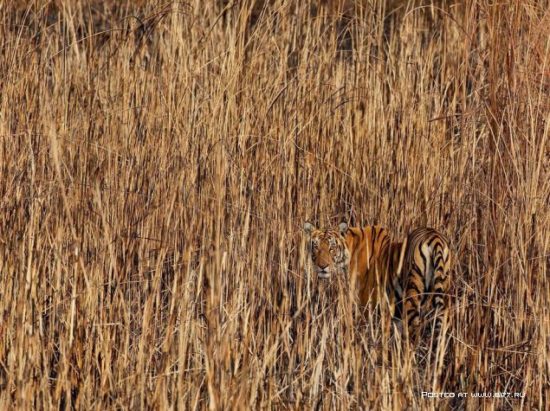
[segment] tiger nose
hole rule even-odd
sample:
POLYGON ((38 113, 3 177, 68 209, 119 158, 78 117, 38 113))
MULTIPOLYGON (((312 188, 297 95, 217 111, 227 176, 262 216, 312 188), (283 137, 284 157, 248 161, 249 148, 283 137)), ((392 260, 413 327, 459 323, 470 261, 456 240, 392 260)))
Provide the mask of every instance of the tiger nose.
POLYGON ((325 262, 319 264, 319 268, 322 270, 324 270, 328 267, 328 263, 323 263, 325 262))

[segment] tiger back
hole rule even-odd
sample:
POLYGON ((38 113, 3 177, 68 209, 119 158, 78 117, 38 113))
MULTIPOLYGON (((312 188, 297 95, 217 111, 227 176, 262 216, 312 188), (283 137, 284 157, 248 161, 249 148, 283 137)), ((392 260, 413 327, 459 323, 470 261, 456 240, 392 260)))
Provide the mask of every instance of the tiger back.
POLYGON ((389 279, 388 262, 388 255, 390 243, 390 237, 388 231, 384 227, 374 226, 360 227, 348 227, 345 233, 345 238, 349 249, 353 250, 350 265, 352 275, 356 275, 354 279, 358 290, 360 303, 364 305, 370 304, 372 308, 380 301, 386 288, 386 284, 389 279))
POLYGON ((451 261, 451 257, 448 242, 445 236, 433 228, 424 227, 413 230, 407 237, 405 243, 391 243, 390 248, 390 264, 393 277, 391 282, 397 303, 396 307, 397 315, 406 321, 409 334, 415 340, 419 332, 423 318, 431 314, 435 314, 435 332, 440 332, 442 322, 447 319, 449 306, 448 297, 451 283, 449 274, 451 261))

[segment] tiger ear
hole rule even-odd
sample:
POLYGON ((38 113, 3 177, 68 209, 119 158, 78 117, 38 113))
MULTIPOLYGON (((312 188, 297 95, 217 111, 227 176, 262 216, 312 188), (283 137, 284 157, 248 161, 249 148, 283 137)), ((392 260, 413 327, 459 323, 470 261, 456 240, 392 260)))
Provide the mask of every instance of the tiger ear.
POLYGON ((303 229, 307 234, 311 234, 315 228, 310 222, 305 222, 303 229))
POLYGON ((343 222, 339 224, 339 230, 341 235, 344 235, 348 230, 348 224, 344 222, 343 222))

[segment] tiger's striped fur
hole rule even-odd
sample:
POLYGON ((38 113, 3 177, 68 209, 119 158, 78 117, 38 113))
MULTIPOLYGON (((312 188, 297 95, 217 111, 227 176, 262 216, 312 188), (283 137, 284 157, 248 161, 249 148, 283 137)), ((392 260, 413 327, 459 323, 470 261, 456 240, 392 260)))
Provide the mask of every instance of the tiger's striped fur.
POLYGON ((379 290, 384 290, 388 277, 388 263, 390 239, 388 231, 384 228, 379 226, 355 227, 350 227, 345 223, 341 223, 338 230, 317 229, 307 222, 303 228, 309 235, 309 252, 319 278, 328 278, 333 274, 340 272, 346 273, 357 286, 360 303, 364 305, 377 303, 379 298, 379 290))
POLYGON ((407 323, 407 329, 412 339, 416 340, 424 316, 431 312, 436 316, 435 323, 435 332, 440 333, 442 321, 446 320, 448 313, 448 295, 451 283, 449 274, 451 259, 448 240, 437 230, 430 228, 417 228, 408 235, 405 243, 391 243, 390 248, 390 260, 394 276, 392 284, 397 302, 397 312, 407 323))

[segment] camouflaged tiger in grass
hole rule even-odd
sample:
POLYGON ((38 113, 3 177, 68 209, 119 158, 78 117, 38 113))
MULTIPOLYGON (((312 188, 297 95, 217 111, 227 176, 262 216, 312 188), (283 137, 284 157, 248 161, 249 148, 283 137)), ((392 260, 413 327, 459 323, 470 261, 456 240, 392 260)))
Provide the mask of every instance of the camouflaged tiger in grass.
POLYGON ((417 228, 410 233, 404 242, 391 242, 388 230, 380 226, 350 227, 345 223, 341 223, 338 230, 315 228, 311 223, 306 223, 304 229, 309 236, 308 249, 318 278, 327 279, 334 275, 343 274, 355 279, 358 289, 359 300, 362 305, 376 305, 385 291, 387 295, 391 314, 397 318, 405 320, 407 326, 405 330, 415 341, 422 325, 423 319, 435 318, 435 331, 439 332, 442 322, 448 315, 448 295, 450 287, 449 273, 451 260, 448 242, 444 235, 432 228, 417 228))

